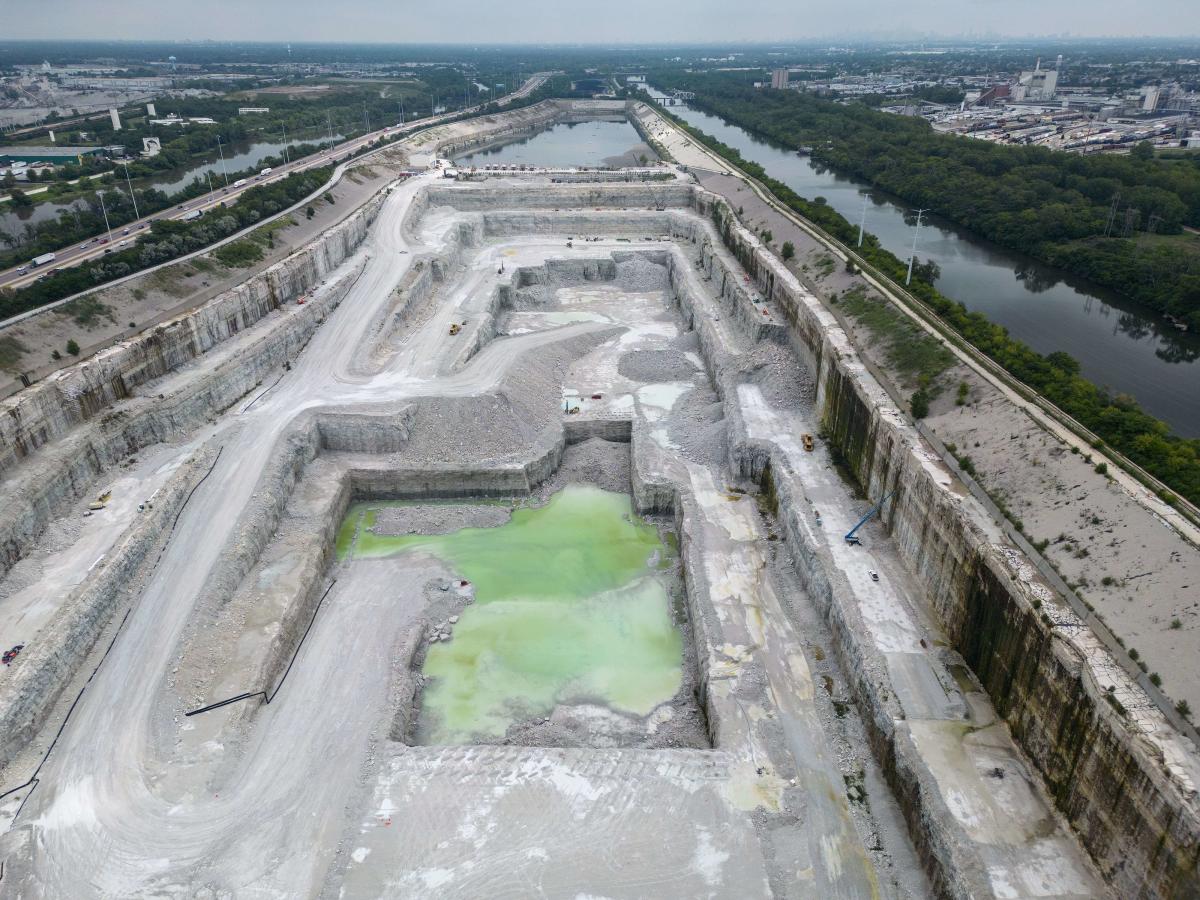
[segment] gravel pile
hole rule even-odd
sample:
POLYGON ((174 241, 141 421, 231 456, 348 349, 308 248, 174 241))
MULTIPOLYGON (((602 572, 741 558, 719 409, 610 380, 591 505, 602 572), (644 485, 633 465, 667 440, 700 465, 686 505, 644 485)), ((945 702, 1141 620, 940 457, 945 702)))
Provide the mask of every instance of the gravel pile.
POLYGON ((665 263, 666 257, 665 253, 660 253, 662 261, 655 261, 644 253, 634 253, 618 261, 616 283, 618 287, 627 292, 643 292, 667 290, 669 286, 669 274, 665 263))
POLYGON ((682 352, 675 350, 636 350, 625 353, 620 359, 618 365, 619 374, 631 380, 646 383, 654 383, 690 380, 696 373, 696 367, 682 352))
POLYGON ((679 447, 683 456, 694 463, 718 469, 724 466, 727 456, 727 428, 724 416, 723 406, 714 391, 706 386, 695 388, 681 397, 674 406, 668 420, 668 438, 679 447))
POLYGON ((418 400, 412 433, 403 453, 405 465, 457 463, 471 465, 500 460, 526 460, 544 430, 558 420, 562 384, 565 373, 571 363, 617 333, 621 329, 605 329, 538 347, 514 360, 495 392, 474 397, 435 397, 418 400))
POLYGON ((815 400, 815 382, 807 367, 800 364, 789 350, 774 343, 760 343, 739 359, 738 368, 744 376, 744 380, 758 385, 768 403, 778 409, 798 409, 810 407, 815 400))
POLYGON ((539 502, 543 502, 568 483, 589 483, 608 491, 627 493, 631 490, 631 468, 630 445, 593 438, 566 448, 561 465, 554 475, 537 492, 539 502))
POLYGON ((510 520, 510 510, 506 507, 494 505, 456 504, 416 504, 399 507, 384 507, 378 511, 373 531, 377 534, 391 536, 411 534, 448 534, 467 527, 483 528, 501 526, 510 520))

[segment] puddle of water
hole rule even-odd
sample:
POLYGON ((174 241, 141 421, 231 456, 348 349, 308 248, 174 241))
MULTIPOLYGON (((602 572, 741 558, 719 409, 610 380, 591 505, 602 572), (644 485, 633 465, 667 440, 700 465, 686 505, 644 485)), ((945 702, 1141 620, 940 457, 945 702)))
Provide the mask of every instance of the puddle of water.
POLYGON ((676 694, 682 680, 682 636, 672 622, 666 578, 676 551, 661 540, 655 528, 634 517, 629 496, 586 485, 568 485, 542 507, 515 510, 509 523, 493 528, 468 528, 446 535, 382 536, 371 532, 375 510, 386 504, 355 504, 337 537, 339 559, 379 558, 416 550, 436 555, 475 587, 475 603, 464 610, 449 643, 431 644, 423 667, 427 682, 418 739, 422 744, 451 744, 501 737, 512 722, 548 715, 559 703, 596 702, 625 713, 644 716, 676 694))

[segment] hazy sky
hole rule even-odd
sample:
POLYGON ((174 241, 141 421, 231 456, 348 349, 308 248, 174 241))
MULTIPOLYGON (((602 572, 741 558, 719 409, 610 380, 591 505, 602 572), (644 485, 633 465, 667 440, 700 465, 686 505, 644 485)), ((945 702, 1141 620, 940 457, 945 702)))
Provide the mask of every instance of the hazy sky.
POLYGON ((1069 33, 1073 36, 1200 35, 1200 0, 906 0, 594 0, 590 3, 567 0, 188 0, 39 0, 35 3, 0 2, 2 29, 9 38, 203 39, 400 42, 612 42, 774 41, 855 34, 875 36, 992 34, 1021 36, 1069 33))

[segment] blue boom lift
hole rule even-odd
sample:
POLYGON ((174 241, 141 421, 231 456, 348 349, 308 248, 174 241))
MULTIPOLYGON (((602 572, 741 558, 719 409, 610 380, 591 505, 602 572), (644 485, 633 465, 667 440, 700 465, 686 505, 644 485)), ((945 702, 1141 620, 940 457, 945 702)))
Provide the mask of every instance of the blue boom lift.
POLYGON ((893 496, 898 491, 894 490, 887 494, 861 518, 858 522, 844 537, 845 541, 851 545, 861 545, 860 540, 856 537, 856 533, 875 513, 879 511, 885 502, 893 496))

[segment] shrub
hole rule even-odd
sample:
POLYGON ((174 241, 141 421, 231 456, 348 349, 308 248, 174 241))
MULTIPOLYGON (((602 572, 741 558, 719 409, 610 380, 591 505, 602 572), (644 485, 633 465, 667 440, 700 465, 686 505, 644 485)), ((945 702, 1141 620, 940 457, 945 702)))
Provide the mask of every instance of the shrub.
POLYGON ((1182 621, 1178 618, 1173 618, 1170 624, 1170 630, 1180 630, 1182 627, 1182 621))
POLYGON ((784 260, 789 260, 793 258, 795 254, 795 248, 791 241, 786 241, 782 246, 781 253, 784 260))
POLYGON ((914 419, 920 420, 928 416, 929 412, 929 396, 926 391, 922 388, 913 393, 910 400, 911 411, 914 419))
POLYGON ((1156 687, 1161 687, 1162 683, 1161 676, 1156 672, 1152 672, 1154 673, 1150 673, 1149 678, 1150 682, 1156 687))
POLYGON ((1101 462, 1096 465, 1094 471, 1099 474, 1106 475, 1108 470, 1107 464, 1105 462, 1101 462))
POLYGON ((80 352, 80 348, 77 342, 73 339, 69 339, 66 344, 66 352, 73 356, 78 356, 80 352))
POLYGON ((1180 700, 1175 707, 1177 712, 1185 718, 1190 717, 1191 713, 1190 706, 1186 700, 1180 700))

